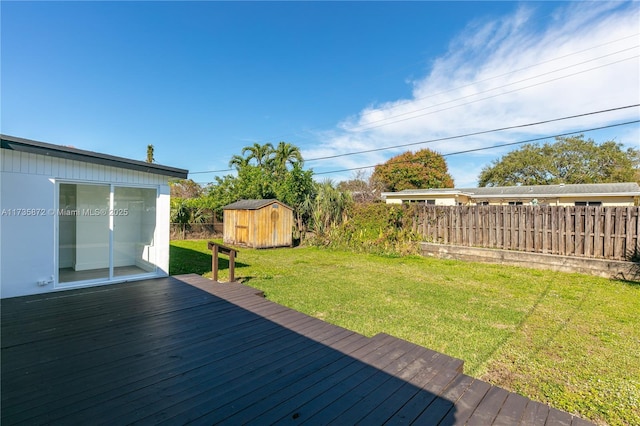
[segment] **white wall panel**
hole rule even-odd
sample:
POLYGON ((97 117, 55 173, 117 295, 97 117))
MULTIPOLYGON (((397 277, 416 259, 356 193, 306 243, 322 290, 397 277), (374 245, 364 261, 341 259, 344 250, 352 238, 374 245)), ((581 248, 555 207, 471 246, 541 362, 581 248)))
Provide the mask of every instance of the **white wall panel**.
POLYGON ((2 213, 0 220, 1 251, 0 268, 1 280, 0 297, 8 297, 52 291, 53 284, 50 280, 55 274, 55 246, 54 242, 55 228, 54 204, 55 184, 45 176, 2 172, 0 193, 2 198, 2 213), (38 281, 48 282, 45 286, 39 286, 38 281))

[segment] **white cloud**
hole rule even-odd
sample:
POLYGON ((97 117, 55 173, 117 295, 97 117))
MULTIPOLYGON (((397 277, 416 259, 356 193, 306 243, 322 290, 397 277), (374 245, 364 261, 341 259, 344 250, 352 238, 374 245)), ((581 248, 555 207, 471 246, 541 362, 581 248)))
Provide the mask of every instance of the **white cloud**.
MULTIPOLYGON (((451 42, 447 54, 435 59, 428 75, 413 82, 412 97, 365 108, 356 116, 345 119, 332 134, 324 134, 325 145, 305 152, 306 158, 332 155, 409 143, 561 117, 640 103, 640 38, 638 24, 640 20, 640 3, 625 3, 577 2, 564 5, 543 20, 532 7, 524 6, 511 15, 492 21, 474 21, 451 42)), ((516 130, 360 155, 335 158, 330 163, 322 161, 322 169, 331 170, 376 164, 410 148, 428 147, 444 154, 576 130, 602 126, 639 117, 639 108, 633 108, 612 113, 595 115, 516 130)), ((475 186, 475 179, 481 168, 508 149, 494 150, 446 158, 458 186, 475 186)), ((634 129, 614 130, 615 134, 631 135, 631 140, 620 141, 626 144, 638 143, 638 125, 634 129)))

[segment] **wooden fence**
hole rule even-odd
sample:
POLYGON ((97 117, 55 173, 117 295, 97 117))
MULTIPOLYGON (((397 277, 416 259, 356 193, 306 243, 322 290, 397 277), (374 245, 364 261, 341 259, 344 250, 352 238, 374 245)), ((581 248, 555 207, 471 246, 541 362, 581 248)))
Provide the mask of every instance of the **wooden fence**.
POLYGON ((223 222, 217 222, 215 223, 192 224, 174 223, 170 223, 170 239, 174 240, 197 239, 208 239, 222 237, 223 229, 223 222))
POLYGON ((426 205, 417 208, 413 223, 414 231, 421 232, 427 241, 466 246, 494 248, 540 253, 616 260, 640 260, 640 207, 580 207, 540 206, 435 206, 426 205))

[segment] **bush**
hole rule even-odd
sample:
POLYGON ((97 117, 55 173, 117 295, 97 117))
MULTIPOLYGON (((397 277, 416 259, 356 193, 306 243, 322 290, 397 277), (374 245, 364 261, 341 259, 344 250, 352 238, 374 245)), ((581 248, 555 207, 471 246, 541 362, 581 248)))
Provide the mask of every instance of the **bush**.
POLYGON ((357 204, 347 212, 347 219, 343 224, 331 228, 323 235, 315 235, 307 239, 306 244, 364 252, 391 255, 407 255, 419 253, 419 242, 423 239, 420 235, 412 230, 414 217, 414 207, 407 205, 392 205, 377 203, 357 204))

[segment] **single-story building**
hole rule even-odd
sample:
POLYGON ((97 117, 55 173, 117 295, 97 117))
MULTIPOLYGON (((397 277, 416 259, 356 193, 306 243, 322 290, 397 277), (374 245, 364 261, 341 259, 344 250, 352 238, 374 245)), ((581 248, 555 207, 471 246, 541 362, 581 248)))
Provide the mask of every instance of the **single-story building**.
POLYGON ((259 248, 290 247, 293 243, 293 209, 275 199, 263 199, 261 200, 241 200, 223 207, 224 222, 223 241, 230 244, 259 248))
POLYGON ((168 182, 169 178, 186 178, 189 171, 181 169, 0 134, 0 297, 4 298, 63 290, 80 287, 167 276, 169 269, 169 237, 170 193, 168 182))
POLYGON ((575 184, 492 187, 470 188, 425 189, 405 190, 397 192, 382 192, 382 197, 387 204, 412 203, 418 202, 433 205, 453 206, 458 205, 543 205, 566 206, 630 206, 639 205, 640 195, 640 186, 634 182, 627 183, 575 184))

